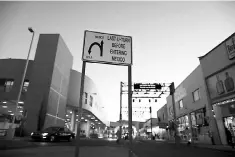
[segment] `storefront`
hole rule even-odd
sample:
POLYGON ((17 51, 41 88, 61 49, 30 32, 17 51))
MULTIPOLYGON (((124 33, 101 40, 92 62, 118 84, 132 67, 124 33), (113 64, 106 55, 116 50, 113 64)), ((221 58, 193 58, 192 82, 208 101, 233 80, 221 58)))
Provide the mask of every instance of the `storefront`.
POLYGON ((233 136, 234 134, 234 127, 235 105, 235 83, 234 85, 235 73, 235 33, 234 33, 223 41, 209 52, 203 56, 199 57, 203 72, 207 89, 208 98, 209 102, 208 108, 210 108, 210 119, 215 122, 209 124, 213 126, 212 127, 213 137, 217 138, 217 143, 221 144, 226 145, 228 144, 226 131, 230 131, 233 136))
POLYGON ((231 98, 233 99, 228 99, 224 101, 217 103, 213 105, 213 108, 215 108, 215 116, 218 116, 218 118, 221 118, 223 123, 219 126, 221 126, 223 141, 224 143, 228 144, 228 138, 227 140, 228 134, 227 130, 228 131, 232 134, 231 135, 235 137, 235 98, 231 98))
POLYGON ((186 116, 183 116, 177 119, 178 121, 178 129, 177 127, 178 134, 181 138, 181 140, 187 140, 188 133, 189 127, 189 120, 188 115, 184 115, 186 116))
POLYGON ((231 132, 234 137, 235 135, 235 115, 231 116, 224 118, 224 122, 225 128, 226 128, 231 132))
POLYGON ((201 108, 203 109, 200 109, 191 113, 190 114, 192 126, 192 134, 194 141, 196 141, 206 143, 211 143, 211 141, 209 135, 209 130, 210 132, 209 125, 209 120, 207 116, 206 115, 206 108, 201 108))

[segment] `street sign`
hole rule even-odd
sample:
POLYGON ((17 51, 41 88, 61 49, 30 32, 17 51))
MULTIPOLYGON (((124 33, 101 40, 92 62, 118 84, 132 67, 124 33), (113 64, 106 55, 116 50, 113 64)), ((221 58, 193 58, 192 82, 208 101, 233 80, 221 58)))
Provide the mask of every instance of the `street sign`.
POLYGON ((135 83, 134 85, 134 89, 141 89, 148 90, 155 89, 153 90, 157 89, 161 89, 162 88, 161 84, 154 83, 152 84, 148 83, 150 84, 135 83))
POLYGON ((83 53, 82 60, 84 61, 91 62, 95 62, 108 64, 123 65, 132 65, 132 37, 112 34, 103 33, 91 31, 85 31, 84 40, 83 53))

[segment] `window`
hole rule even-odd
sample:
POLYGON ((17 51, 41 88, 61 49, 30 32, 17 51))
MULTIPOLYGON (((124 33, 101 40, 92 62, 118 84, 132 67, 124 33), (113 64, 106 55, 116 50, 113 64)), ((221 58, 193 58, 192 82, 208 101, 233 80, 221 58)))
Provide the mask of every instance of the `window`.
POLYGON ((207 120, 206 117, 206 108, 201 108, 203 109, 200 109, 192 113, 191 114, 192 125, 195 126, 193 125, 203 126, 207 126, 209 125, 207 120))
POLYGON ((183 104, 183 100, 180 100, 179 103, 179 107, 181 110, 184 106, 183 104))
POLYGON ((199 89, 198 89, 194 91, 193 94, 193 98, 194 102, 199 100, 200 98, 199 93, 199 89))
POLYGON ((92 107, 93 102, 93 98, 90 94, 90 101, 89 105, 92 107))
POLYGON ((10 92, 13 86, 14 82, 14 80, 12 79, 0 79, 0 91, 5 92, 10 92))
POLYGON ((172 105, 169 109, 169 114, 172 115, 173 115, 173 109, 172 105))
POLYGON ((88 95, 85 91, 85 104, 87 104, 87 101, 88 95))
POLYGON ((6 80, 5 83, 4 88, 4 92, 10 92, 13 86, 14 82, 14 80, 6 80))
POLYGON ((27 91, 29 84, 29 80, 25 80, 23 86, 22 92, 27 92, 27 91))

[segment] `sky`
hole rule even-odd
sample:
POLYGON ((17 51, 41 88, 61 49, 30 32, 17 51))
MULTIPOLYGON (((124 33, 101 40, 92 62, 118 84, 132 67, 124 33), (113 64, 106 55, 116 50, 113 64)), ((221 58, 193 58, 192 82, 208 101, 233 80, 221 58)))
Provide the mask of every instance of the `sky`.
MULTIPOLYGON (((60 33, 66 44, 74 57, 73 64, 73 69, 81 72, 82 66, 82 55, 84 31, 87 30, 132 36, 133 59, 132 72, 132 82, 159 83, 166 83, 175 82, 176 87, 199 65, 199 61, 198 57, 204 55, 233 33, 235 32, 235 2, 170 2, 153 1, 149 2, 140 1, 120 2, 77 1, 79 2, 0 2, 0 58, 26 58, 28 51, 30 42, 32 35, 28 32, 27 28, 32 27, 36 32, 32 49, 30 59, 34 59, 39 34, 50 33, 60 33)), ((88 63, 86 69, 86 75, 92 78, 98 89, 108 120, 113 121, 119 120, 120 92, 120 82, 128 82, 128 71, 126 66, 120 66, 100 64, 88 63)), ((152 117, 157 117, 156 111, 166 103, 166 94, 156 103, 151 104, 153 113, 152 117)), ((127 99, 124 95, 123 101, 123 105, 127 105, 127 99)))

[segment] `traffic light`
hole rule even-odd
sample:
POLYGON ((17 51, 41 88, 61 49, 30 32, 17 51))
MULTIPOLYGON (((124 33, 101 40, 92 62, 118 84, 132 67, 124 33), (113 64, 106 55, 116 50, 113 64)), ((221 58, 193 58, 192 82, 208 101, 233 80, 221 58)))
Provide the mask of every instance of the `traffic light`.
POLYGON ((150 111, 150 114, 152 112, 151 107, 149 107, 150 111))
POLYGON ((170 89, 170 96, 171 94, 172 96, 175 91, 174 83, 173 81, 169 87, 170 89))
POLYGON ((156 84, 155 88, 156 86, 156 89, 159 89, 159 91, 162 87, 162 85, 160 84, 156 84))

